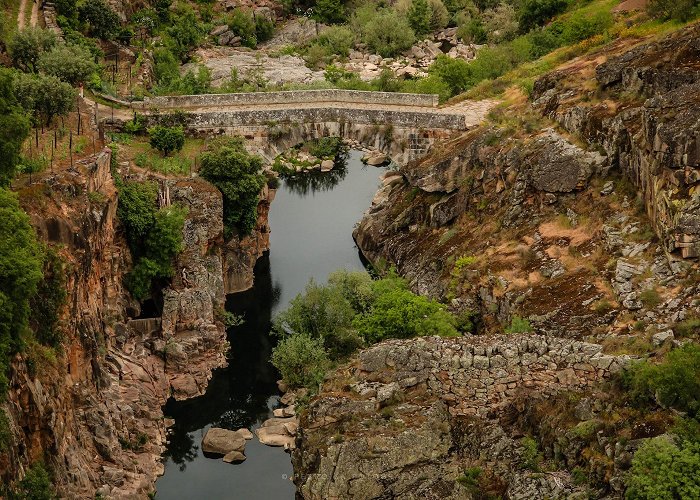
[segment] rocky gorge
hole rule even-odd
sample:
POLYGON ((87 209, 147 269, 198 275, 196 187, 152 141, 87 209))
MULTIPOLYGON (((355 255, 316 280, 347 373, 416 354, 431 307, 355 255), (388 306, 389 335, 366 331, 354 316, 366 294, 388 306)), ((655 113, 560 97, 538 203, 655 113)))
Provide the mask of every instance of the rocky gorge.
MULTIPOLYGON (((237 70, 265 85, 320 85, 322 89, 182 95, 182 89, 132 102, 98 94, 76 97, 77 109, 54 127, 50 166, 37 171, 26 164, 10 185, 47 256, 44 277, 65 276, 56 323, 65 336, 51 348, 27 335, 11 358, 7 398, 0 401, 0 497, 28 476, 36 463, 45 467, 60 498, 146 498, 158 495, 156 479, 163 475, 162 496, 196 495, 286 496, 295 487, 297 498, 509 498, 653 498, 630 495, 629 480, 639 450, 659 440, 672 448, 698 429, 682 425, 697 420, 697 362, 681 355, 697 345, 700 329, 700 25, 631 31, 604 43, 584 41, 567 56, 528 66, 511 87, 491 78, 443 104, 444 95, 326 88, 324 72, 310 68, 287 45, 316 40, 326 27, 308 17, 293 18, 257 50, 243 49, 228 17, 209 23, 176 72, 183 81, 204 65, 214 86, 232 81, 237 70), (428 300, 449 324, 444 336, 425 336, 425 331, 361 337, 354 316, 332 337, 348 351, 337 358, 306 358, 301 349, 295 362, 319 377, 306 385, 282 380, 270 360, 276 344, 293 328, 273 321, 286 308, 331 273, 330 264, 361 269, 371 296, 384 275, 401 281, 412 298, 428 300), (144 250, 134 246, 118 207, 128 196, 124 183, 152 186, 154 198, 143 206, 182 213, 181 243, 141 298, 129 286, 144 250), (666 394, 645 380, 636 387, 631 379, 647 367, 661 366, 680 352, 683 368, 666 379, 687 384, 687 393, 666 394), (208 153, 226 147, 243 182, 201 166, 208 153), (231 222, 230 202, 253 185, 245 231, 231 222), (271 210, 277 203, 283 213, 274 231, 290 236, 270 264, 271 210), (182 136, 177 154, 156 145, 159 126, 182 136), (233 490, 243 474, 250 483, 278 483, 271 489, 233 490), (66 154, 54 163, 57 137, 70 129, 66 154), (310 149, 327 139, 334 141, 336 150, 310 149), (103 100, 119 106, 108 115, 103 100), (343 230, 348 241, 331 245, 343 230), (218 484, 205 490, 197 481, 218 484)), ((433 32, 397 57, 381 57, 357 42, 346 56, 328 58, 362 82, 427 77, 436 60, 474 60, 481 46, 462 40, 454 26, 433 32)), ((275 21, 287 15, 276 2, 217 3, 225 14, 251 8, 253 18, 275 21)), ((154 82, 159 69, 145 48, 136 80, 154 82)), ((138 11, 131 2, 109 2, 124 23, 138 11)), ((54 5, 47 6, 45 26, 63 37, 54 5)), ((319 344, 322 356, 339 346, 319 344)))

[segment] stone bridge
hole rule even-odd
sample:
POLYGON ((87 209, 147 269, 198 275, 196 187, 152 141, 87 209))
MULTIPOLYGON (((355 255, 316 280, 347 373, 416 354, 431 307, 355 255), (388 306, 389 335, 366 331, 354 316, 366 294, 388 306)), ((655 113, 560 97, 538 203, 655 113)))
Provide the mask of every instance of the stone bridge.
MULTIPOLYGON (((359 91, 330 89, 317 90, 154 97, 129 107, 144 114, 150 123, 178 120, 194 135, 239 135, 247 138, 249 148, 270 160, 289 148, 305 141, 327 136, 341 137, 387 153, 399 164, 424 155, 436 140, 448 138, 478 125, 495 102, 489 101, 467 101, 447 107, 438 107, 438 95, 359 91)), ((130 118, 127 113, 122 113, 121 120, 130 118)))

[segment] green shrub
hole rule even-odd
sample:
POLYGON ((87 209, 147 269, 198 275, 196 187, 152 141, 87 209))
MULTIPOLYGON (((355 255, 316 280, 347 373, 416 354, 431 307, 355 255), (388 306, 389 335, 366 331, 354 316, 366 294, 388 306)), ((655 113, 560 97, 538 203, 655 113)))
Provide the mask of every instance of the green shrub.
POLYGON ((700 318, 694 317, 696 318, 689 318, 677 323, 673 328, 675 336, 680 338, 689 337, 700 335, 700 318))
POLYGON ((341 138, 335 137, 325 137, 311 141, 308 144, 309 153, 318 158, 334 158, 344 153, 347 149, 347 148, 341 138))
POLYGON ((124 125, 124 132, 135 135, 141 133, 145 131, 145 118, 141 115, 135 114, 132 120, 127 121, 124 125))
POLYGON ((38 67, 44 74, 55 76, 68 83, 75 85, 86 82, 97 69, 97 65, 94 63, 92 54, 87 49, 77 45, 70 45, 60 44, 49 51, 42 53, 38 61, 38 67))
POLYGON ((79 6, 79 19, 84 22, 88 23, 90 31, 93 36, 107 40, 114 38, 120 27, 119 16, 109 6, 104 0, 87 0, 79 6))
POLYGON ((662 301, 662 300, 657 290, 652 288, 643 290, 638 297, 646 309, 652 309, 659 305, 662 301))
POLYGON ((454 59, 445 55, 440 55, 430 67, 429 70, 430 74, 437 77, 449 87, 451 96, 462 92, 468 88, 470 83, 470 74, 469 63, 462 59, 454 59))
POLYGON ((522 318, 518 316, 513 316, 510 325, 504 329, 504 332, 509 334, 518 333, 528 333, 533 331, 533 329, 529 321, 529 320, 522 318))
POLYGON ((89 51, 94 60, 96 59, 104 57, 104 53, 94 39, 85 37, 83 34, 78 31, 68 28, 64 28, 63 32, 64 39, 67 45, 80 46, 89 51))
POLYGON ((572 15, 563 22, 563 28, 561 34, 561 38, 564 44, 571 44, 579 42, 601 33, 613 25, 613 19, 612 14, 608 11, 598 11, 594 13, 586 12, 577 12, 572 15))
POLYGON ((413 80, 406 80, 402 83, 400 91, 404 92, 424 94, 438 94, 440 102, 444 102, 451 97, 451 88, 438 76, 433 74, 426 77, 413 80))
POLYGON ((568 5, 567 0, 523 0, 520 4, 520 8, 518 14, 518 18, 521 30, 524 34, 534 28, 544 24, 557 14, 564 12, 568 5))
POLYGON ((682 346, 669 352, 663 362, 659 364, 653 364, 648 361, 637 362, 625 372, 623 380, 631 392, 632 398, 642 403, 651 403, 655 401, 665 407, 669 407, 687 412, 691 415, 697 415, 700 410, 700 346, 691 343, 687 343, 682 346))
POLYGON ((406 338, 416 336, 427 336, 431 335, 452 336, 458 335, 455 318, 440 304, 428 298, 414 294, 408 289, 405 281, 397 277, 394 276, 373 282, 375 298, 369 311, 357 316, 353 321, 353 326, 366 341, 371 343, 390 338, 406 338))
POLYGON ((271 362, 279 371, 286 383, 292 388, 303 387, 314 389, 323 379, 325 372, 330 365, 330 363, 321 339, 315 339, 305 334, 297 334, 282 338, 276 347, 272 350, 271 362))
POLYGON ((241 9, 236 9, 228 20, 228 26, 235 35, 241 37, 241 44, 247 47, 254 48, 256 47, 258 42, 256 34, 256 23, 251 13, 241 9))
POLYGON ((162 152, 165 157, 171 152, 181 150, 185 143, 184 131, 182 127, 168 127, 157 125, 149 129, 148 130, 150 146, 162 152))
POLYGON ((52 31, 39 28, 27 28, 17 32, 10 41, 8 48, 14 66, 26 72, 36 72, 38 69, 37 65, 41 54, 50 50, 56 45, 57 39, 55 35, 52 31))
POLYGON ((8 185, 14 177, 20 158, 21 147, 30 130, 30 122, 29 118, 16 99, 13 73, 7 69, 0 68, 0 187, 8 185))
POLYGON ((260 191, 267 181, 262 173, 263 161, 260 157, 252 155, 245 150, 240 139, 222 141, 213 145, 211 150, 204 153, 201 158, 200 175, 213 184, 222 192, 224 204, 224 221, 226 236, 230 237, 236 229, 244 235, 250 233, 255 226, 257 219, 257 209, 260 191))
POLYGON ((392 57, 410 48, 413 44, 415 40, 415 35, 407 20, 394 11, 389 9, 381 9, 374 14, 364 26, 361 35, 362 41, 367 44, 368 48, 372 51, 384 57, 392 57))
POLYGON ((65 305, 67 296, 66 287, 66 269, 62 258, 52 247, 46 248, 43 270, 43 279, 37 284, 37 291, 30 301, 30 324, 35 334, 36 339, 42 344, 49 347, 58 348, 63 338, 63 332, 59 324, 61 308, 65 305))
POLYGON ((700 442, 693 443, 687 442, 677 445, 665 437, 661 436, 647 441, 637 450, 632 461, 632 466, 626 480, 627 486, 625 498, 632 500, 683 499, 700 498, 700 442))
POLYGON ((171 206, 162 208, 155 213, 154 220, 142 245, 139 252, 142 256, 137 260, 133 270, 127 275, 126 280, 127 285, 132 294, 136 299, 141 300, 149 296, 154 280, 172 277, 174 271, 173 266, 173 259, 183 250, 183 233, 184 221, 187 213, 185 209, 177 206, 171 206))
POLYGON ((344 26, 332 26, 325 30, 317 37, 316 42, 319 46, 325 49, 324 53, 331 55, 335 54, 342 57, 347 57, 354 44, 355 38, 355 34, 348 28, 344 26))
POLYGON ((457 479, 457 481, 474 494, 479 491, 479 481, 483 473, 482 469, 479 467, 471 467, 464 470, 464 474, 457 479))
POLYGON ((151 290, 153 280, 172 277, 173 271, 172 261, 182 249, 183 228, 187 210, 175 205, 158 209, 156 204, 157 186, 152 182, 128 182, 120 185, 117 212, 120 221, 124 227, 134 261, 134 268, 126 278, 127 287, 135 298, 140 300, 147 297, 151 290))
POLYGON ((538 444, 536 440, 529 436, 521 438, 522 451, 521 456, 521 463, 520 465, 522 469, 529 470, 535 472, 539 472, 540 468, 540 464, 543 458, 538 449, 538 444))
POLYGON ((16 195, 8 190, 0 188, 0 399, 4 398, 7 381, 6 375, 11 355, 22 348, 22 338, 27 329, 30 310, 29 301, 35 294, 42 275, 43 256, 33 228, 27 215, 20 207, 16 195))
POLYGON ((157 206, 157 185, 152 182, 126 182, 119 187, 119 198, 117 210, 117 216, 124 227, 127 239, 132 252, 138 256, 141 245, 154 223, 157 206))
POLYGON ((314 9, 314 18, 323 23, 328 24, 336 24, 345 22, 347 19, 347 12, 342 0, 317 0, 314 9))
POLYGON ((262 15, 260 15, 255 17, 255 31, 257 43, 261 43, 271 39, 274 34, 275 26, 274 22, 267 17, 262 15))
POLYGON ((410 8, 407 13, 407 18, 410 25, 417 36, 422 36, 430 32, 431 28, 430 24, 431 16, 431 12, 427 0, 411 0, 410 8))
POLYGON ((697 0, 681 0, 677 1, 667 0, 650 0, 647 4, 647 12, 653 17, 665 20, 670 19, 674 19, 683 22, 688 21, 700 15, 700 2, 697 0))
POLYGON ((27 470, 24 478, 20 481, 18 491, 12 496, 22 500, 55 500, 57 496, 49 474, 42 463, 36 463, 27 470))

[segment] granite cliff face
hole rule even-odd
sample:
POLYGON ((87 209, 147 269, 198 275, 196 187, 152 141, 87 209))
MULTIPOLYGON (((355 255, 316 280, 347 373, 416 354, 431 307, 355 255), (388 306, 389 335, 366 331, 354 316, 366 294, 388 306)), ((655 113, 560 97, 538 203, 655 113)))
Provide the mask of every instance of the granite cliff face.
MULTIPOLYGON (((60 494, 68 498, 92 498, 98 493, 107 498, 143 498, 153 491, 156 477, 164 471, 160 459, 164 444, 166 427, 161 408, 169 397, 183 399, 203 394, 213 369, 225 365, 227 344, 222 317, 225 296, 222 203, 220 191, 200 179, 160 180, 160 204, 178 203, 188 209, 184 230, 184 251, 178 256, 171 284, 162 291, 162 316, 138 319, 140 307, 123 287, 123 277, 131 267, 129 251, 116 219, 118 195, 110 169, 111 151, 106 150, 77 164, 73 169, 45 176, 19 191, 22 204, 31 217, 40 239, 58 250, 66 263, 68 300, 60 322, 66 338, 58 360, 42 359, 40 371, 31 359, 41 352, 14 359, 9 395, 4 410, 9 417, 12 436, 10 448, 0 456, 0 473, 5 481, 22 476, 22 468, 40 459, 49 460, 60 494)), ((267 204, 260 203, 260 228, 266 228, 267 204)), ((263 241, 249 260, 254 261, 266 240, 260 236, 251 237, 263 241)))
POLYGON ((420 339, 386 342, 365 351, 330 376, 302 419, 294 458, 296 483, 303 498, 381 498, 385 491, 398 498, 475 498, 489 494, 512 498, 620 498, 624 492, 624 477, 636 449, 646 439, 663 433, 673 419, 663 411, 647 418, 622 404, 615 385, 604 381, 639 352, 654 355, 674 345, 673 325, 700 314, 697 233, 700 160, 698 156, 700 29, 696 24, 659 40, 617 44, 574 60, 536 81, 530 101, 517 97, 495 109, 478 129, 434 146, 428 155, 384 176, 383 184, 353 236, 362 252, 378 269, 396 268, 417 292, 447 301, 452 311, 472 318, 477 336, 460 339, 420 339), (572 479, 572 469, 586 474, 587 491, 572 479), (506 327, 515 332, 530 329, 538 334, 498 335, 506 327), (550 461, 545 473, 538 469, 537 460, 550 461), (466 474, 478 467, 479 479, 466 474))

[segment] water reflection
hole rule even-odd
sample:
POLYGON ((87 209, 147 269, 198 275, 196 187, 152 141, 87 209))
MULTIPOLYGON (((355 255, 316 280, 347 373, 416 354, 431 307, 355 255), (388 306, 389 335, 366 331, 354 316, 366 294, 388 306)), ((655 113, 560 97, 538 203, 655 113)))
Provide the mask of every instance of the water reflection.
POLYGON ((312 193, 331 190, 341 182, 346 176, 348 172, 348 165, 349 153, 343 153, 337 156, 334 164, 334 168, 328 172, 322 172, 316 170, 283 176, 286 186, 292 193, 303 196, 312 193))
POLYGON ((254 286, 250 291, 228 296, 226 310, 245 316, 245 323, 227 331, 231 347, 229 366, 214 373, 205 394, 197 398, 181 402, 169 401, 164 410, 166 415, 176 419, 165 456, 165 475, 157 481, 157 497, 169 500, 199 498, 215 499, 236 498, 273 500, 294 498, 294 486, 289 479, 292 473, 290 457, 280 449, 264 446, 255 438, 247 443, 245 453, 247 460, 239 465, 226 464, 220 458, 211 459, 204 456, 199 445, 207 429, 212 426, 234 429, 245 427, 253 430, 270 417, 279 400, 276 382, 278 375, 268 360, 276 338, 270 336, 271 318, 302 290, 310 278, 324 283, 329 273, 339 268, 362 269, 363 265, 352 237, 353 226, 369 206, 377 187, 381 169, 362 165, 360 152, 351 151, 346 161, 337 171, 323 174, 334 181, 308 180, 300 183, 290 180, 283 181, 270 210, 271 251, 260 259, 256 265, 254 286))

